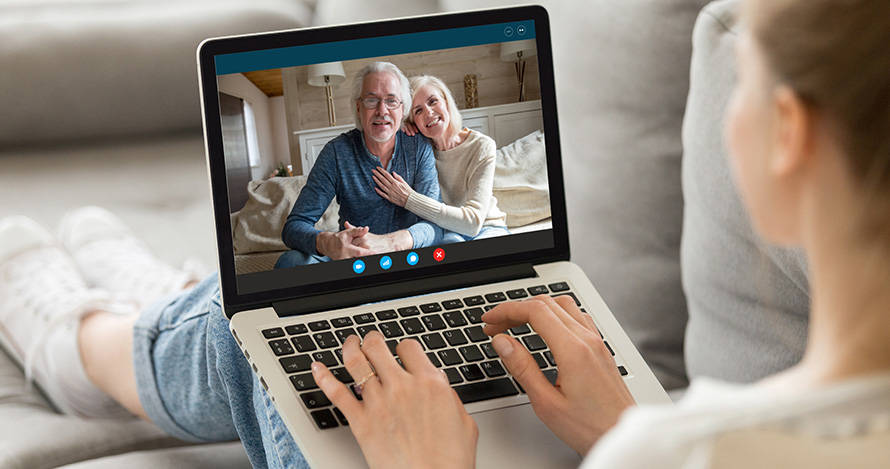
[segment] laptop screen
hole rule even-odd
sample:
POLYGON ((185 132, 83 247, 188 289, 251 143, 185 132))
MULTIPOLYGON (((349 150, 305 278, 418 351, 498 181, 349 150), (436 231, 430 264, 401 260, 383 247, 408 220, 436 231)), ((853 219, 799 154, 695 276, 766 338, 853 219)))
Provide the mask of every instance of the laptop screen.
POLYGON ((208 40, 200 47, 199 56, 207 147, 217 225, 223 295, 228 306, 244 305, 513 264, 568 258, 568 250, 548 26, 544 9, 528 7, 208 40))

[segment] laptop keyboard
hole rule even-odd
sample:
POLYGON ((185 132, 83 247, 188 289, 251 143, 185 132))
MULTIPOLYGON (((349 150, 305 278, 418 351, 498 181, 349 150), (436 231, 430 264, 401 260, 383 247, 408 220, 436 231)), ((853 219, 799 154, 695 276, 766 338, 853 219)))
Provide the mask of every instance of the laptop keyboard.
MULTIPOLYGON (((315 383, 310 370, 312 361, 323 362, 338 379, 354 391, 354 379, 343 366, 342 345, 349 336, 356 334, 362 337, 374 329, 382 333, 390 350, 397 359, 396 347, 401 340, 416 340, 421 343, 432 364, 443 371, 464 404, 517 395, 525 392, 503 365, 491 344, 491 338, 483 332, 482 314, 500 303, 510 300, 519 300, 542 294, 572 296, 577 304, 582 305, 565 281, 551 284, 433 302, 419 302, 429 298, 421 298, 417 305, 365 313, 266 329, 262 333, 319 429, 327 429, 349 424, 342 413, 332 405, 315 383)), ((555 383, 558 373, 555 361, 545 341, 527 324, 510 329, 508 333, 525 346, 551 383, 555 383)), ((627 367, 618 365, 621 376, 628 376, 627 367)), ((607 341, 607 348, 615 355, 607 341)))

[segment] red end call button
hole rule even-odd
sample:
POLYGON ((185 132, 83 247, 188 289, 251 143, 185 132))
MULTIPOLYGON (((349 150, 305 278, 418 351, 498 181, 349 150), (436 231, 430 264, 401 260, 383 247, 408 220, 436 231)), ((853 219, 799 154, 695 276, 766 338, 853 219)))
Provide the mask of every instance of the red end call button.
POLYGON ((439 248, 434 251, 433 256, 435 261, 440 262, 445 259, 445 251, 441 248, 439 248))

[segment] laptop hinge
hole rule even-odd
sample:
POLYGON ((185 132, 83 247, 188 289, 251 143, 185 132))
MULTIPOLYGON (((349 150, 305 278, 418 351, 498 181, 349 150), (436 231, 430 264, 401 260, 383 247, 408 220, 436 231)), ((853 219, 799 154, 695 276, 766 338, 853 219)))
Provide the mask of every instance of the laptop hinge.
POLYGON ((396 283, 335 292, 271 303, 280 318, 281 317, 345 308, 371 303, 451 290, 536 276, 533 264, 521 264, 439 276, 431 278, 403 281, 396 283))

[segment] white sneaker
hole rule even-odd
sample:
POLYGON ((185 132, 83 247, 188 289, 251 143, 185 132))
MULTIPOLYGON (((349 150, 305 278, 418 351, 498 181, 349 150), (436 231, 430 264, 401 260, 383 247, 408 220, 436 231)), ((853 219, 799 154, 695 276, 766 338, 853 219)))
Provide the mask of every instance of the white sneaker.
POLYGON ((59 236, 79 266, 85 278, 90 285, 106 289, 113 292, 128 295, 135 299, 143 309, 166 294, 181 290, 190 282, 200 280, 197 271, 177 269, 158 259, 146 244, 142 241, 116 216, 101 207, 88 206, 71 211, 64 216, 60 224, 59 236))
POLYGON ((0 221, 0 344, 24 370, 27 384, 36 383, 55 407, 63 413, 98 418, 132 416, 93 384, 85 373, 78 344, 78 332, 81 319, 87 314, 98 311, 121 313, 137 313, 134 302, 118 301, 107 291, 88 288, 77 267, 58 239, 43 226, 26 217, 10 217, 0 221))

